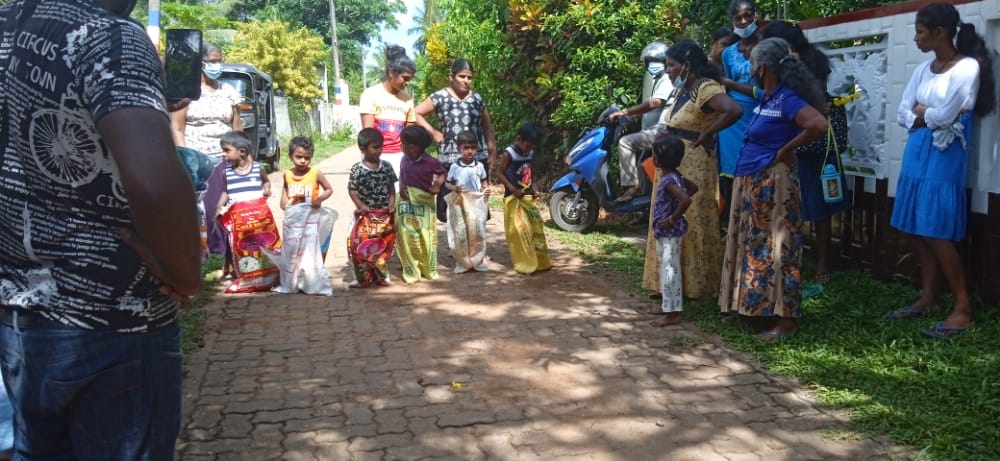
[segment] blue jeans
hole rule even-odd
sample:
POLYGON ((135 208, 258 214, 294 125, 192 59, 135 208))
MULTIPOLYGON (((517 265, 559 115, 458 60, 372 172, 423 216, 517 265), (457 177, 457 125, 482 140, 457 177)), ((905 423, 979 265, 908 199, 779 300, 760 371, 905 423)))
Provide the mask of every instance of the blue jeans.
POLYGON ((15 459, 36 460, 173 460, 176 439, 180 430, 181 402, 181 360, 179 328, 176 324, 146 333, 136 334, 68 329, 19 329, 0 323, 0 364, 15 413, 15 459))

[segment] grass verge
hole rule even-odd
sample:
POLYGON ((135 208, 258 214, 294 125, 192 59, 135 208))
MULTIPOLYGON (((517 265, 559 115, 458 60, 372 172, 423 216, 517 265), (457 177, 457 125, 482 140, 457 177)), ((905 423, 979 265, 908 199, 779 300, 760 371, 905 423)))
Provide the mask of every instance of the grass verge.
MULTIPOLYGON (((311 136, 314 143, 314 156, 311 163, 315 165, 324 160, 337 154, 347 148, 356 145, 356 139, 350 138, 345 138, 342 133, 336 133, 329 135, 322 135, 317 133, 311 136)), ((282 147, 282 152, 279 166, 282 171, 292 166, 287 149, 290 139, 281 139, 282 147)))
POLYGON ((201 346, 202 331, 206 315, 204 306, 211 302, 218 290, 220 281, 208 275, 222 269, 223 258, 218 255, 210 255, 202 265, 202 275, 204 282, 204 288, 198 295, 193 298, 190 306, 182 310, 180 316, 180 322, 183 356, 185 361, 201 346))
MULTIPOLYGON (((977 312, 981 317, 966 334, 948 341, 925 340, 919 333, 946 316, 944 308, 917 320, 897 321, 885 319, 885 313, 915 300, 919 292, 902 284, 880 282, 861 272, 836 272, 822 295, 805 301, 800 333, 785 341, 769 344, 758 342, 748 329, 721 324, 716 303, 685 303, 685 317, 709 332, 719 334, 731 347, 752 354, 774 373, 798 379, 804 385, 814 390, 821 404, 847 411, 859 429, 891 436, 896 443, 917 447, 919 460, 1000 460, 1000 338, 1000 320, 981 303, 977 312)), ((587 234, 568 233, 550 227, 546 231, 578 253, 585 260, 624 276, 628 289, 640 293, 644 248, 620 237, 624 226, 599 224, 587 234)), ((941 306, 951 306, 947 299, 941 306)))

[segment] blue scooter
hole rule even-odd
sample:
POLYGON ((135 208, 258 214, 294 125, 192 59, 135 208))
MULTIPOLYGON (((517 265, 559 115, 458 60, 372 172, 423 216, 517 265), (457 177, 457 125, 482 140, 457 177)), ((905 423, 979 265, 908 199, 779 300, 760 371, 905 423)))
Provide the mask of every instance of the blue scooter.
POLYGON ((568 154, 566 160, 571 170, 558 180, 551 188, 552 195, 549 204, 551 216, 556 226, 564 231, 581 232, 586 230, 596 223, 601 208, 610 213, 624 213, 647 212, 650 206, 651 182, 640 170, 640 179, 641 193, 627 202, 616 202, 617 193, 609 177, 609 166, 610 154, 624 131, 626 120, 622 117, 612 120, 608 117, 619 110, 616 105, 612 105, 601 113, 596 127, 585 131, 568 154))

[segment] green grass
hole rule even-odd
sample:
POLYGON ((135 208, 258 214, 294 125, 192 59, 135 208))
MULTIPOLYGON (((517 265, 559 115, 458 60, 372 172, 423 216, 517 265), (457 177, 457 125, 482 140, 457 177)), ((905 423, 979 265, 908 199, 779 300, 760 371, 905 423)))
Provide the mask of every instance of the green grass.
MULTIPOLYGON (((337 154, 347 148, 357 144, 357 142, 355 138, 349 136, 349 131, 345 137, 344 133, 338 131, 329 135, 322 135, 318 133, 311 135, 314 145, 314 156, 311 163, 315 165, 324 160, 337 154)), ((280 163, 281 170, 291 167, 290 153, 287 150, 289 139, 281 139, 282 149, 280 163)))
MULTIPOLYGON (((885 320, 885 313, 915 300, 919 292, 906 285, 877 281, 862 272, 836 272, 822 295, 805 301, 800 334, 775 344, 760 343, 746 328, 721 324, 716 303, 686 303, 685 317, 710 333, 717 333, 733 348, 751 353, 776 374, 794 377, 815 391, 821 404, 847 411, 859 429, 891 436, 896 443, 915 447, 921 460, 1000 460, 1000 348, 1000 323, 991 307, 978 306, 979 320, 963 335, 947 342, 924 339, 919 333, 947 315, 943 309, 921 319, 905 321, 885 320)), ((546 231, 598 266, 624 275, 629 290, 641 291, 643 249, 616 236, 622 228, 599 224, 588 234, 567 233, 551 228, 546 231)), ((948 299, 941 306, 951 306, 948 299)))
POLYGON ((211 302, 218 290, 220 281, 206 275, 222 269, 223 259, 220 255, 210 255, 202 265, 202 274, 204 282, 204 287, 201 293, 194 297, 189 307, 182 309, 180 316, 180 323, 183 355, 186 361, 200 346, 205 316, 204 306, 211 302))

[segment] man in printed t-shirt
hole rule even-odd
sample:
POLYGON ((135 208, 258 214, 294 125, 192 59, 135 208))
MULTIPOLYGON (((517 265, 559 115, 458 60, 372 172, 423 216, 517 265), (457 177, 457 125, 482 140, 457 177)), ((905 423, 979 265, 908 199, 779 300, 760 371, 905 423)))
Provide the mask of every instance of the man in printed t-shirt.
POLYGON ((17 459, 172 459, 180 424, 181 362, 177 316, 180 303, 200 292, 199 239, 194 192, 173 145, 164 99, 163 72, 156 52, 141 26, 127 18, 136 0, 13 0, 0 9, 0 149, 0 288, 0 363, 16 416, 15 450, 17 459))

